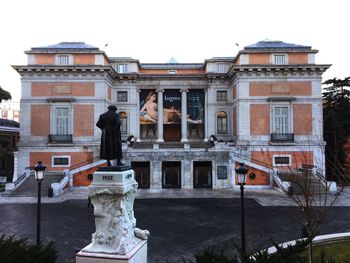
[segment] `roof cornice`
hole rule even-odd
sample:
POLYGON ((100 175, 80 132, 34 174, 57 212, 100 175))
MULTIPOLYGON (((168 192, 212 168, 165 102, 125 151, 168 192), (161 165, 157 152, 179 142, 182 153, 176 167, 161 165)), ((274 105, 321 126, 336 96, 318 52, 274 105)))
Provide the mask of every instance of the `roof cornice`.
POLYGON ((106 72, 112 72, 114 71, 112 67, 108 65, 70 65, 66 66, 50 65, 28 65, 24 66, 18 65, 12 65, 12 66, 18 73, 29 72, 47 72, 45 73, 54 72, 106 72))
POLYGON ((318 71, 323 72, 327 70, 331 65, 332 64, 318 64, 320 65, 314 64, 294 64, 292 65, 234 65, 228 72, 229 76, 231 76, 235 73, 242 72, 296 72, 301 71, 299 72, 312 71, 318 71))

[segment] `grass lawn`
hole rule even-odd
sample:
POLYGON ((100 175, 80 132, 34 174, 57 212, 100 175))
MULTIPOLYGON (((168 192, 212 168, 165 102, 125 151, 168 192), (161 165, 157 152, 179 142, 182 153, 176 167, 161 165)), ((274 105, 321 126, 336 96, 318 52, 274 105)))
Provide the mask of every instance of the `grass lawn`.
MULTIPOLYGON (((344 241, 342 242, 332 243, 326 244, 322 244, 315 246, 314 246, 313 250, 314 258, 319 257, 321 253, 322 249, 325 252, 326 258, 330 257, 337 262, 350 262, 350 241, 344 241)), ((306 250, 305 255, 307 255, 307 251, 306 250)))

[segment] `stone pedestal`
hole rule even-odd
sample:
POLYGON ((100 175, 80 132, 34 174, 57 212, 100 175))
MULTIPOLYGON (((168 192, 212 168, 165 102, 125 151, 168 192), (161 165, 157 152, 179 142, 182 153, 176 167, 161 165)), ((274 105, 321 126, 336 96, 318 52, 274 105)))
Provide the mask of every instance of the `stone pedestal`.
POLYGON ((94 211, 96 231, 92 235, 92 243, 80 251, 76 256, 77 262, 128 262, 147 263, 147 241, 149 234, 148 230, 143 230, 136 228, 136 220, 134 216, 133 205, 138 185, 134 178, 134 171, 129 167, 123 166, 121 167, 104 167, 95 172, 93 176, 93 182, 89 188, 89 196, 94 207, 94 211))
POLYGON ((143 263, 147 262, 147 241, 145 240, 146 241, 141 241, 130 251, 127 254, 123 255, 114 254, 96 253, 84 252, 85 248, 81 251, 76 254, 76 263, 143 263))

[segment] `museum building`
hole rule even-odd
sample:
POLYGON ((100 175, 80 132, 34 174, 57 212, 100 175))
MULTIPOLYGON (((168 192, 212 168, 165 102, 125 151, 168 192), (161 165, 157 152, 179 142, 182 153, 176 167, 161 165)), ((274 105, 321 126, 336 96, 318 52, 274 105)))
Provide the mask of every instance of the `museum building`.
POLYGON ((323 72, 331 65, 315 64, 315 56, 318 51, 308 46, 291 44, 278 41, 260 41, 241 50, 233 57, 216 57, 207 59, 202 63, 178 63, 174 60, 164 63, 142 63, 136 59, 125 57, 110 57, 99 48, 80 42, 64 42, 54 45, 32 48, 27 52, 28 64, 12 66, 21 75, 21 114, 20 141, 18 148, 18 174, 22 174, 26 168, 41 160, 50 172, 70 171, 70 186, 85 186, 90 184, 93 171, 100 165, 104 165, 99 158, 99 149, 101 132, 95 125, 101 113, 105 112, 109 104, 116 104, 122 121, 123 161, 133 166, 140 188, 231 188, 237 185, 234 167, 241 161, 249 167, 248 187, 269 188, 274 185, 274 173, 275 169, 296 168, 305 164, 324 170, 324 150, 321 83, 323 72))

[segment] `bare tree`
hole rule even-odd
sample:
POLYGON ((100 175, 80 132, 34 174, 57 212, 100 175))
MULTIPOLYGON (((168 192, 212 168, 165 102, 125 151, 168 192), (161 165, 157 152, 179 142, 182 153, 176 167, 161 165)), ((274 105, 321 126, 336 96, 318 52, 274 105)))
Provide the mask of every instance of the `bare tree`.
POLYGON ((313 263, 313 240, 320 232, 323 224, 331 207, 333 206, 343 190, 343 186, 342 181, 349 176, 343 172, 344 170, 334 165, 333 170, 337 172, 337 178, 344 178, 338 181, 337 187, 334 182, 327 181, 322 164, 318 166, 316 164, 310 163, 310 157, 306 155, 293 160, 294 166, 287 166, 278 169, 274 168, 275 176, 275 181, 279 182, 279 186, 286 194, 290 195, 293 200, 297 205, 304 222, 303 226, 306 232, 304 238, 306 238, 308 243, 308 250, 309 262, 313 263))

